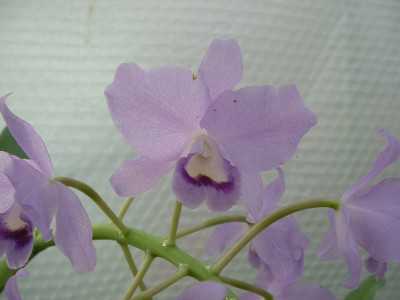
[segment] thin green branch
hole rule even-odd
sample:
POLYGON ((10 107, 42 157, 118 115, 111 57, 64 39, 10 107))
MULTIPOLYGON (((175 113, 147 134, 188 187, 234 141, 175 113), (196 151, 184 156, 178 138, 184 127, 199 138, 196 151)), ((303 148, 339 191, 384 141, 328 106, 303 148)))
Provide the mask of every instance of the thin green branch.
POLYGON ((121 209, 118 213, 117 215, 120 220, 121 220, 121 222, 124 217, 131 204, 134 199, 134 197, 130 197, 126 199, 121 209))
POLYGON ((128 230, 128 226, 127 228, 118 217, 105 202, 99 194, 91 187, 85 183, 71 178, 65 177, 57 177, 53 179, 62 183, 67 186, 74 188, 80 191, 86 195, 96 203, 100 208, 115 225, 119 229, 124 236, 128 230))
MULTIPOLYGON (((125 258, 132 273, 134 277, 137 276, 138 271, 133 259, 133 258, 129 249, 129 247, 127 244, 119 243, 120 246, 124 254, 125 258)), ((139 286, 142 292, 143 291, 147 290, 147 288, 142 279, 141 281, 140 279, 139 286)))
POLYGON ((292 204, 274 211, 273 213, 254 225, 226 254, 219 262, 212 267, 212 269, 216 274, 220 274, 221 272, 233 259, 253 238, 270 225, 275 222, 284 217, 292 214, 296 212, 308 209, 322 207, 327 207, 332 208, 336 210, 340 208, 340 200, 330 199, 313 199, 292 204))
POLYGON ((198 224, 190 227, 181 231, 177 232, 176 237, 176 238, 180 238, 196 232, 210 227, 225 223, 234 222, 243 222, 247 223, 251 225, 244 216, 219 216, 221 217, 216 217, 198 224))
POLYGON ((147 271, 151 264, 154 259, 154 257, 149 250, 148 252, 147 250, 145 259, 140 269, 131 284, 128 288, 123 296, 122 300, 127 300, 131 298, 137 287, 142 280, 147 271))
POLYGON ((222 281, 223 282, 229 285, 257 294, 261 296, 266 300, 273 300, 274 296, 266 291, 256 286, 249 284, 245 282, 230 278, 222 276, 219 276, 222 281))
POLYGON ((179 280, 188 275, 188 270, 187 266, 182 266, 175 274, 153 287, 149 289, 137 296, 131 299, 132 300, 138 300, 149 299, 167 288, 179 280))
MULTIPOLYGON (((123 236, 114 223, 107 222, 102 223, 92 224, 93 240, 108 240, 123 244, 128 244, 141 250, 145 251, 150 250, 154 257, 159 257, 169 262, 178 268, 185 264, 189 269, 188 275, 199 281, 207 280, 211 281, 222 282, 217 275, 211 271, 211 266, 207 265, 191 256, 187 253, 176 246, 167 247, 165 244, 165 239, 160 237, 155 236, 134 228, 129 228, 127 234, 123 236)), ((33 250, 28 262, 35 256, 49 247, 55 246, 53 240, 45 242, 40 234, 34 241, 33 250)), ((6 282, 17 270, 8 269, 6 262, 6 258, 0 259, 0 292, 3 289, 6 282)), ((228 290, 227 297, 231 300, 240 300, 232 291, 228 290)))
POLYGON ((166 246, 174 246, 175 244, 177 230, 178 228, 179 220, 182 208, 182 204, 177 200, 176 199, 175 203, 172 220, 170 230, 168 237, 166 241, 166 246))

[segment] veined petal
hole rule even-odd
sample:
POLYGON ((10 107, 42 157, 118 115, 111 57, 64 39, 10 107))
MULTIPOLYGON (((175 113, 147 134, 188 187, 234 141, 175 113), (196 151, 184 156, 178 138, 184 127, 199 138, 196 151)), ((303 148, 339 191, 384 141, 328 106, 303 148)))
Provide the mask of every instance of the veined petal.
POLYGON ((240 189, 241 175, 237 168, 231 165, 230 162, 223 158, 219 152, 216 145, 210 139, 205 144, 203 151, 197 154, 193 153, 188 156, 179 159, 174 170, 172 188, 177 197, 178 201, 190 208, 196 208, 205 200, 208 206, 211 211, 226 211, 238 202, 240 197, 240 189))
POLYGON ((139 157, 134 160, 126 160, 121 167, 111 176, 110 181, 111 184, 118 195, 127 197, 136 196, 156 186, 168 170, 172 168, 176 161, 160 161, 162 162, 151 161, 143 157, 139 157))
POLYGON ((243 63, 242 55, 238 43, 232 39, 226 40, 214 39, 210 45, 208 50, 199 67, 199 77, 204 81, 208 88, 212 99, 214 99, 224 91, 226 90, 230 90, 242 79, 243 63))
POLYGON ((52 237, 52 231, 50 228, 51 223, 58 207, 58 198, 53 196, 54 195, 49 188, 51 183, 48 179, 27 161, 22 159, 14 158, 7 166, 5 172, 15 189, 15 199, 21 206, 23 211, 26 216, 40 231, 46 241, 50 240, 52 237))
POLYGON ((243 88, 237 91, 227 91, 220 95, 210 106, 206 112, 200 124, 224 149, 233 163, 241 170, 252 172, 267 171, 289 161, 297 149, 298 143, 303 136, 316 122, 316 116, 304 106, 295 86, 282 86, 277 90, 271 86, 253 86, 243 88))
POLYGON ((17 284, 17 278, 22 277, 26 277, 30 275, 28 271, 25 269, 21 269, 17 271, 15 275, 9 278, 5 285, 5 293, 8 299, 9 300, 21 300, 17 284))
POLYGON ((44 175, 49 179, 54 179, 54 171, 53 166, 46 147, 42 139, 30 124, 23 120, 18 117, 10 111, 6 104, 6 98, 11 94, 9 94, 0 98, 0 110, 7 125, 10 131, 15 139, 30 159, 34 160, 39 166, 44 175))
POLYGON ((247 228, 247 224, 240 222, 231 222, 229 223, 217 225, 212 233, 208 239, 206 243, 206 248, 205 246, 206 251, 209 255, 213 256, 223 251, 226 246, 232 243, 238 239, 245 232, 247 228))
POLYGON ((203 281, 191 286, 188 288, 175 299, 178 300, 189 300, 187 299, 194 300, 223 300, 227 294, 227 290, 225 286, 219 282, 207 281, 203 281))
POLYGON ((141 155, 156 161, 165 161, 179 158, 185 147, 200 130, 199 123, 210 101, 206 88, 200 80, 194 80, 191 72, 180 68, 172 67, 156 68, 147 73, 133 63, 124 63, 117 69, 114 80, 107 88, 105 92, 110 112, 115 125, 122 133, 133 149, 141 155))
POLYGON ((345 202, 350 198, 352 194, 356 192, 382 172, 384 168, 398 160, 400 155, 400 146, 399 142, 395 136, 389 134, 386 130, 381 129, 378 134, 378 137, 385 137, 387 140, 387 147, 381 152, 371 168, 363 177, 352 185, 345 193, 342 198, 345 202))
POLYGON ((14 192, 15 192, 14 188, 5 174, 5 168, 7 164, 11 162, 12 158, 12 156, 6 152, 0 151, 0 193, 1 197, 0 206, 0 213, 4 213, 5 212, 11 207, 14 202, 14 192))
POLYGON ((4 213, 0 214, 0 259, 6 254, 7 263, 8 267, 14 269, 22 267, 27 261, 31 253, 34 241, 32 232, 33 230, 31 222, 23 215, 21 207, 18 203, 14 203, 9 210, 4 213))
POLYGON ((376 260, 383 262, 400 262, 400 178, 389 178, 383 180, 374 186, 363 188, 368 192, 364 194, 362 189, 353 194, 344 205, 350 218, 350 225, 358 244, 368 251, 369 255, 376 260))
POLYGON ((96 263, 96 251, 92 242, 92 231, 90 222, 88 216, 79 199, 72 191, 62 184, 58 182, 53 182, 52 189, 55 197, 59 198, 59 207, 56 216, 56 230, 54 238, 55 244, 62 253, 69 258, 73 267, 78 273, 82 274, 93 269, 96 263))

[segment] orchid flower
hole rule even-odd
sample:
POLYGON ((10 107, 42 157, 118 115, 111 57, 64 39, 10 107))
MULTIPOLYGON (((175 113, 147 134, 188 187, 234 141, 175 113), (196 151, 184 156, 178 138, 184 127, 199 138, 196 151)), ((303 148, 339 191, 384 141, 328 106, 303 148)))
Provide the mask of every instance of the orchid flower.
POLYGON ((372 180, 387 166, 397 161, 400 155, 400 145, 397 139, 384 130, 380 130, 378 136, 386 138, 388 143, 386 149, 380 153, 377 159, 369 171, 359 180, 350 187, 341 198, 341 205, 338 211, 330 210, 329 215, 331 226, 319 249, 319 257, 324 260, 331 260, 343 255, 351 274, 349 278, 344 281, 344 285, 351 289, 356 289, 359 285, 362 268, 361 256, 359 250, 358 245, 362 246, 371 256, 366 262, 367 271, 377 273, 377 279, 383 278, 387 268, 387 262, 400 262, 400 178, 390 178, 384 179, 377 184, 369 186, 365 185, 372 180))
MULTIPOLYGON (((300 230, 300 226, 296 220, 289 215, 272 224, 256 236, 250 244, 248 255, 248 260, 251 266, 256 269, 261 267, 269 269, 274 275, 276 282, 283 286, 286 286, 299 280, 303 274, 304 252, 309 248, 309 241, 306 235, 300 230)), ((214 255, 220 252, 230 243, 234 242, 237 238, 241 236, 247 226, 246 224, 234 222, 223 224, 217 226, 207 241, 206 246, 206 250, 209 255, 214 255)), ((282 170, 278 168, 278 178, 272 182, 265 188, 263 198, 263 206, 259 213, 255 218, 250 215, 248 219, 257 222, 261 220, 280 207, 275 203, 282 197, 285 188, 284 175, 282 170)))
POLYGON ((295 85, 282 86, 278 89, 271 86, 251 86, 242 88, 236 91, 232 90, 242 77, 243 61, 239 46, 235 40, 213 40, 201 63, 197 75, 186 69, 175 67, 158 67, 146 72, 134 63, 124 63, 117 69, 114 80, 105 91, 109 109, 114 123, 130 145, 139 155, 136 159, 127 161, 111 176, 110 181, 117 194, 124 196, 135 196, 155 187, 167 171, 174 167, 172 187, 178 201, 190 208, 197 208, 204 200, 211 211, 226 211, 241 199, 253 215, 261 209, 262 183, 260 172, 275 168, 291 159, 301 138, 316 122, 316 116, 304 106, 295 85))
POLYGON ((50 226, 55 216, 56 230, 54 236, 55 243, 59 250, 70 259, 72 265, 78 273, 83 273, 93 269, 96 262, 96 253, 92 241, 92 232, 89 219, 78 197, 66 186, 54 180, 54 169, 44 142, 30 124, 13 114, 6 105, 7 95, 0 98, 0 110, 10 131, 20 146, 31 160, 24 160, 0 151, 0 191, 2 198, 2 203, 0 207, 0 258, 6 255, 7 263, 10 268, 20 268, 28 261, 33 245, 33 228, 36 227, 41 233, 45 241, 51 240, 53 231, 50 226))

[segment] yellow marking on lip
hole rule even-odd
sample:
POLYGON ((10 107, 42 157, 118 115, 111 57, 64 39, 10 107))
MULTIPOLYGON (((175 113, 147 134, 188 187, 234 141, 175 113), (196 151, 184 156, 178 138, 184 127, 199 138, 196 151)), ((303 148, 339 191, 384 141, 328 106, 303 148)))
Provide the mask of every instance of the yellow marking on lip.
POLYGON ((217 146, 211 141, 207 142, 205 138, 203 141, 203 147, 200 153, 194 155, 186 165, 185 168, 191 178, 195 178, 200 175, 206 176, 218 183, 224 182, 228 182, 228 175, 224 168, 224 160, 218 150, 217 146))
POLYGON ((5 227, 11 231, 15 231, 28 227, 28 224, 22 220, 21 220, 19 216, 21 211, 22 211, 21 207, 18 205, 14 204, 10 209, 6 218, 4 221, 5 227))

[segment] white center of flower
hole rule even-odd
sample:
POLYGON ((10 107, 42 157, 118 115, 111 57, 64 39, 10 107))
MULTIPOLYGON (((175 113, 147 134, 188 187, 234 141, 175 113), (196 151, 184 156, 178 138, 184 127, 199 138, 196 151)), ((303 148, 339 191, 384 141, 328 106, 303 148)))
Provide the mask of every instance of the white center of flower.
POLYGON ((204 138, 201 152, 191 157, 189 162, 186 164, 185 168, 188 174, 193 178, 200 176, 205 176, 211 179, 215 182, 219 183, 228 181, 228 175, 224 167, 224 160, 220 153, 216 144, 211 140, 204 138))
POLYGON ((20 219, 20 214, 22 210, 20 206, 18 204, 14 204, 9 210, 7 213, 7 217, 5 218, 4 223, 7 229, 11 231, 15 231, 28 227, 27 223, 20 219))

